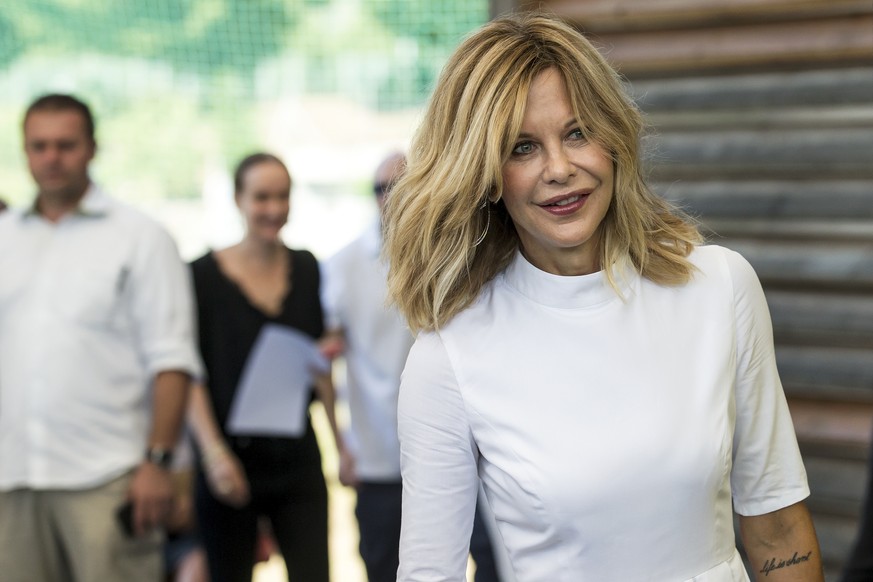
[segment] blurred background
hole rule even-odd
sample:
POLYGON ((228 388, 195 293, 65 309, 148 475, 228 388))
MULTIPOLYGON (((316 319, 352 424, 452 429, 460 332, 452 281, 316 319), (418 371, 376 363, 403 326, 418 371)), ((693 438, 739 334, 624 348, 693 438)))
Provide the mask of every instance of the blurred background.
MULTIPOLYGON (((739 250, 752 262, 764 284, 773 317, 779 364, 814 493, 810 500, 830 579, 835 579, 856 532, 873 420, 873 2, 852 0, 429 0, 151 0, 137 3, 102 0, 32 0, 0 3, 0 196, 15 206, 29 203, 34 190, 21 153, 20 123, 24 107, 33 97, 49 91, 74 92, 91 104, 97 118, 99 148, 93 176, 113 194, 157 217, 173 232, 185 260, 236 241, 242 232, 232 200, 229 171, 240 157, 254 150, 269 150, 285 158, 294 177, 292 219, 284 234, 290 245, 312 249, 322 259, 349 242, 376 213, 370 187, 373 168, 388 151, 406 147, 442 63, 465 34, 499 13, 542 6, 558 13, 588 34, 628 81, 652 128, 646 143, 654 189, 697 216, 713 241, 739 250)), ((350 582, 362 579, 356 555, 351 495, 333 480, 335 579, 350 582)), ((278 564, 262 576, 282 579, 278 564)))
POLYGON ((30 201, 33 189, 21 150, 20 126, 23 110, 33 97, 51 91, 76 93, 91 105, 97 120, 99 150, 93 176, 112 193, 156 215, 172 230, 186 259, 210 247, 233 244, 242 233, 231 198, 230 171, 241 157, 256 150, 270 150, 286 160, 294 179, 292 222, 286 232, 290 242, 327 256, 345 244, 374 216, 371 182, 376 165, 389 150, 405 147, 440 67, 464 34, 488 20, 488 0, 441 0, 437 2, 408 2, 404 0, 151 0, 144 2, 117 2, 110 0, 32 0, 0 4, 0 196, 17 205, 30 201))

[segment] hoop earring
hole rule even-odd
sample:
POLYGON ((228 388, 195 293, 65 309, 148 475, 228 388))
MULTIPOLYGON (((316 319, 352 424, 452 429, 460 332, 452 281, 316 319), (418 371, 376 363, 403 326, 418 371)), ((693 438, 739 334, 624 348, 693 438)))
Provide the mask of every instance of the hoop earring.
POLYGON ((485 209, 486 213, 486 224, 485 228, 482 233, 473 244, 474 247, 478 247, 484 240, 488 232, 490 225, 490 218, 491 214, 490 209, 487 208, 488 202, 487 196, 479 208, 480 210, 485 209))

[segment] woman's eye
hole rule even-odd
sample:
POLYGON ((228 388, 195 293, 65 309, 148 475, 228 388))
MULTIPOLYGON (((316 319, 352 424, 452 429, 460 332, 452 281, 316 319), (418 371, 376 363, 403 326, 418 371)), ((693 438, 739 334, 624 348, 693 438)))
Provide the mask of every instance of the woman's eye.
POLYGON ((513 154, 518 155, 523 155, 531 153, 533 150, 533 144, 529 142, 523 142, 516 145, 512 152, 513 154))
POLYGON ((575 129, 567 136, 571 139, 576 140, 583 140, 586 138, 585 137, 581 129, 575 129))

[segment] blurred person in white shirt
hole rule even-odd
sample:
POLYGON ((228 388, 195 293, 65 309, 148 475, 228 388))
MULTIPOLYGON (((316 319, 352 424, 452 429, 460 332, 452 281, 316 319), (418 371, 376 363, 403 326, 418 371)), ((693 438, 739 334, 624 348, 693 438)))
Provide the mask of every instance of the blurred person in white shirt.
POLYGON ((170 236, 153 220, 108 196, 90 180, 88 168, 97 150, 93 118, 87 104, 69 95, 51 94, 35 100, 26 111, 23 123, 24 151, 38 191, 33 204, 22 211, 9 211, 0 220, 0 248, 15 250, 0 254, 0 393, 0 570, 6 582, 119 580, 156 582, 161 576, 162 527, 170 512, 173 490, 168 468, 183 418, 190 377, 200 371, 194 340, 193 301, 188 273, 170 236))

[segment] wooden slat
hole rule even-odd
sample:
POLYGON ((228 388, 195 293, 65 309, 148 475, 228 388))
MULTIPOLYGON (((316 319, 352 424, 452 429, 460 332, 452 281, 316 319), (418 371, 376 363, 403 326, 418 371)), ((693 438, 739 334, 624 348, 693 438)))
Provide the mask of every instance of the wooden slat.
MULTIPOLYGON (((844 443, 814 442, 799 442, 801 453, 804 458, 831 458, 853 460, 867 462, 870 454, 869 447, 861 444, 848 445, 844 443)), ((848 398, 840 400, 839 393, 836 396, 828 394, 828 401, 856 404, 854 399, 848 398)), ((802 398, 816 398, 820 396, 797 393, 786 389, 786 393, 791 398, 797 397, 802 398)))
MULTIPOLYGON (((873 352, 868 349, 786 346, 782 345, 776 348, 776 359, 781 378, 787 392, 795 396, 802 394, 808 397, 815 396, 820 399, 826 399, 829 393, 842 392, 846 394, 852 394, 858 403, 873 403, 873 352)), ((867 418, 866 432, 862 435, 855 434, 855 438, 869 439, 870 416, 868 411, 867 418)))
POLYGON ((866 292, 873 289, 873 244, 844 244, 834 243, 827 245, 812 243, 799 243, 735 240, 727 240, 725 244, 741 253, 751 262, 766 288, 768 284, 775 284, 782 288, 791 285, 808 285, 813 288, 820 288, 830 286, 835 289, 856 289, 860 292, 866 292))
MULTIPOLYGON (((859 515, 862 505, 862 501, 847 498, 819 495, 814 491, 819 489, 819 485, 815 482, 815 477, 809 475, 810 488, 814 490, 806 501, 810 511, 816 514, 821 514, 848 518, 853 520, 859 515)), ((811 460, 819 458, 814 456, 804 455, 804 461, 808 468, 811 460)))
POLYGON ((531 0, 522 2, 524 9, 534 9, 543 7, 567 19, 585 30, 598 31, 627 30, 659 28, 704 27, 726 22, 742 22, 781 19, 807 18, 871 12, 870 2, 854 0, 622 0, 531 0))
POLYGON ((750 130, 722 131, 716 133, 674 132, 644 139, 643 144, 653 179, 672 178, 714 178, 743 177, 747 179, 778 178, 842 179, 855 178, 873 178, 873 132, 868 128, 836 129, 754 131, 750 130))
POLYGON ((620 72, 631 77, 681 73, 685 75, 692 73, 754 69, 796 68, 811 69, 838 62, 845 66, 851 63, 873 63, 873 16, 863 15, 819 21, 803 22, 788 22, 687 30, 679 34, 672 30, 607 34, 591 37, 607 58, 620 72))
POLYGON ((812 496, 821 499, 821 510, 832 513, 841 513, 848 512, 849 517, 857 515, 866 493, 866 484, 867 468, 866 463, 860 460, 844 460, 829 458, 810 457, 804 460, 812 496), (830 500, 830 508, 824 507, 830 500))
POLYGON ((630 83, 629 90, 641 108, 649 113, 679 112, 728 109, 764 109, 775 113, 786 107, 807 106, 824 106, 834 108, 847 105, 870 105, 873 101, 873 67, 741 75, 712 76, 672 79, 659 79, 655 81, 638 80, 630 83))
POLYGON ((852 107, 835 108, 829 107, 801 107, 774 110, 770 109, 745 110, 741 109, 712 111, 712 110, 675 112, 661 114, 657 113, 646 115, 646 121, 662 133, 673 131, 691 130, 695 131, 752 128, 760 130, 771 129, 793 129, 844 128, 873 127, 873 104, 865 106, 859 105, 852 107))
POLYGON ((706 220, 702 227, 708 238, 717 242, 721 238, 744 238, 767 239, 788 241, 792 240, 807 241, 811 239, 822 241, 837 241, 873 242, 873 220, 847 220, 838 222, 831 220, 790 220, 776 221, 771 218, 751 218, 725 219, 715 218, 706 220))
POLYGON ((835 402, 798 398, 789 398, 788 403, 798 439, 802 444, 813 443, 828 443, 856 447, 869 452, 870 440, 873 435, 873 403, 866 404, 835 402))
POLYGON ((766 294, 777 343, 782 344, 833 347, 850 347, 870 349, 873 358, 873 296, 769 290, 766 294))
POLYGON ((489 0, 489 14, 492 19, 502 15, 515 12, 519 8, 518 3, 514 0, 489 0))
POLYGON ((747 219, 751 217, 780 220, 814 218, 821 220, 873 219, 873 179, 863 180, 841 180, 794 180, 768 181, 735 180, 731 181, 678 181, 670 183, 654 183, 652 187, 654 191, 684 208, 690 213, 708 218, 722 218, 747 219))

